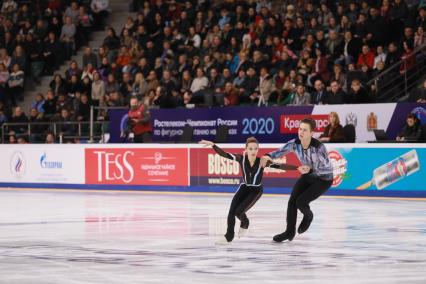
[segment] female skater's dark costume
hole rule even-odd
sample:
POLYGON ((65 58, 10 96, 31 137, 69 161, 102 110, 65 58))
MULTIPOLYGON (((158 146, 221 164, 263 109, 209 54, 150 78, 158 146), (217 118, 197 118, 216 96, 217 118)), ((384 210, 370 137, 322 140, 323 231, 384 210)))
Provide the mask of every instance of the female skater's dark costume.
MULTIPOLYGON (((229 243, 234 238, 235 216, 241 221, 241 228, 246 229, 249 227, 249 220, 247 217, 246 213, 259 199, 263 193, 262 178, 264 169, 260 165, 260 158, 256 157, 255 163, 251 166, 247 155, 235 154, 228 153, 219 148, 218 146, 214 145, 213 148, 220 156, 233 160, 239 163, 243 172, 243 181, 240 185, 232 200, 228 216, 227 223, 228 224, 225 236, 229 243)), ((292 165, 280 164, 276 164, 269 161, 266 166, 268 167, 285 170, 294 170, 298 168, 292 165)))

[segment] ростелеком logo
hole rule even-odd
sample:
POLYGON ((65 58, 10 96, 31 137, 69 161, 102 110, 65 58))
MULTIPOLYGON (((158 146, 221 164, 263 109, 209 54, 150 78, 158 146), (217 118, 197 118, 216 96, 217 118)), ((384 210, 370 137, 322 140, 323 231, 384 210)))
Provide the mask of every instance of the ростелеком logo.
POLYGON ((51 161, 47 160, 47 156, 46 153, 43 153, 40 158, 40 166, 41 168, 52 169, 62 169, 62 165, 63 166, 61 161, 51 161))
POLYGON ((11 158, 10 163, 10 169, 11 173, 14 177, 18 178, 22 177, 25 173, 26 167, 26 162, 24 156, 21 152, 14 152, 11 158))

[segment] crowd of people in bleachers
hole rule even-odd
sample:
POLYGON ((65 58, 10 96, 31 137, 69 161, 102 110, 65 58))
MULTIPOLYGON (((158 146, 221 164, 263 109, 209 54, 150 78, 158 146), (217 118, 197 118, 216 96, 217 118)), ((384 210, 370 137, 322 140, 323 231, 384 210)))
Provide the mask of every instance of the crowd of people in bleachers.
MULTIPOLYGON (((377 86, 366 84, 369 80, 400 61, 405 60, 391 75, 395 77, 415 68, 417 59, 412 52, 426 43, 426 5, 423 1, 397 0, 281 1, 275 10, 270 0, 251 1, 191 1, 159 0, 151 1, 133 0, 132 5, 137 15, 128 19, 121 31, 108 27, 102 46, 85 47, 82 67, 72 60, 65 74, 55 74, 47 94, 37 94, 29 117, 19 108, 9 115, 3 110, 14 105, 22 92, 22 77, 29 72, 36 81, 43 72, 54 72, 58 51, 62 58, 70 58, 77 42, 81 45, 88 41, 87 34, 97 18, 96 26, 101 26, 94 2, 109 3, 105 0, 91 1, 33 1, 29 4, 17 5, 19 1, 5 0, 2 9, 4 34, 0 33, 1 40, 0 61, 0 80, 3 103, 0 107, 0 120, 12 122, 23 121, 87 121, 91 105, 101 108, 95 113, 98 119, 107 119, 106 107, 129 105, 130 98, 135 97, 148 107, 170 108, 204 106, 337 104, 377 102, 377 86), (30 14, 29 20, 23 16, 30 14)), ((425 83, 411 93, 410 101, 426 101, 425 83)))

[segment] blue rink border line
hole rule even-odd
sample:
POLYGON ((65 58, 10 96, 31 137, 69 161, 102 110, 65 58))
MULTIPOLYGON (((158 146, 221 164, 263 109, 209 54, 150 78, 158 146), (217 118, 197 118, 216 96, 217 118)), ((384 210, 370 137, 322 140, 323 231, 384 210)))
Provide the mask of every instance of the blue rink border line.
MULTIPOLYGON (((8 183, 0 182, 0 187, 7 188, 17 188, 40 189, 68 189, 91 190, 139 191, 148 191, 171 192, 184 192, 189 193, 194 192, 217 193, 234 193, 237 187, 225 186, 148 186, 126 185, 111 185, 69 184, 60 184, 22 183, 8 183)), ((327 191, 326 195, 333 196, 349 196, 372 197, 392 197, 415 198, 426 198, 426 191, 400 191, 394 190, 390 191, 382 190, 332 190, 327 191)), ((263 189, 265 194, 288 194, 291 192, 291 188, 272 188, 268 187, 263 189)))

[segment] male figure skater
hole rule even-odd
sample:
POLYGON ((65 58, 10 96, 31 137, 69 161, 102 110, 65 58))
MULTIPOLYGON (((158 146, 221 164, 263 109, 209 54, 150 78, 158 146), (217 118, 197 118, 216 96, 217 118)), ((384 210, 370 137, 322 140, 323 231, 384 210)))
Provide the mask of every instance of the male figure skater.
POLYGON ((261 166, 267 165, 272 159, 280 157, 290 152, 295 152, 302 164, 301 176, 294 186, 288 202, 287 213, 287 227, 284 232, 273 237, 274 242, 281 242, 285 240, 292 241, 295 235, 298 208, 304 216, 302 221, 298 228, 298 233, 301 234, 308 230, 314 216, 310 208, 309 204, 327 191, 331 187, 333 178, 333 170, 326 147, 319 141, 312 137, 316 125, 315 121, 309 118, 306 118, 301 121, 298 131, 298 138, 289 141, 281 148, 262 157, 261 166))

